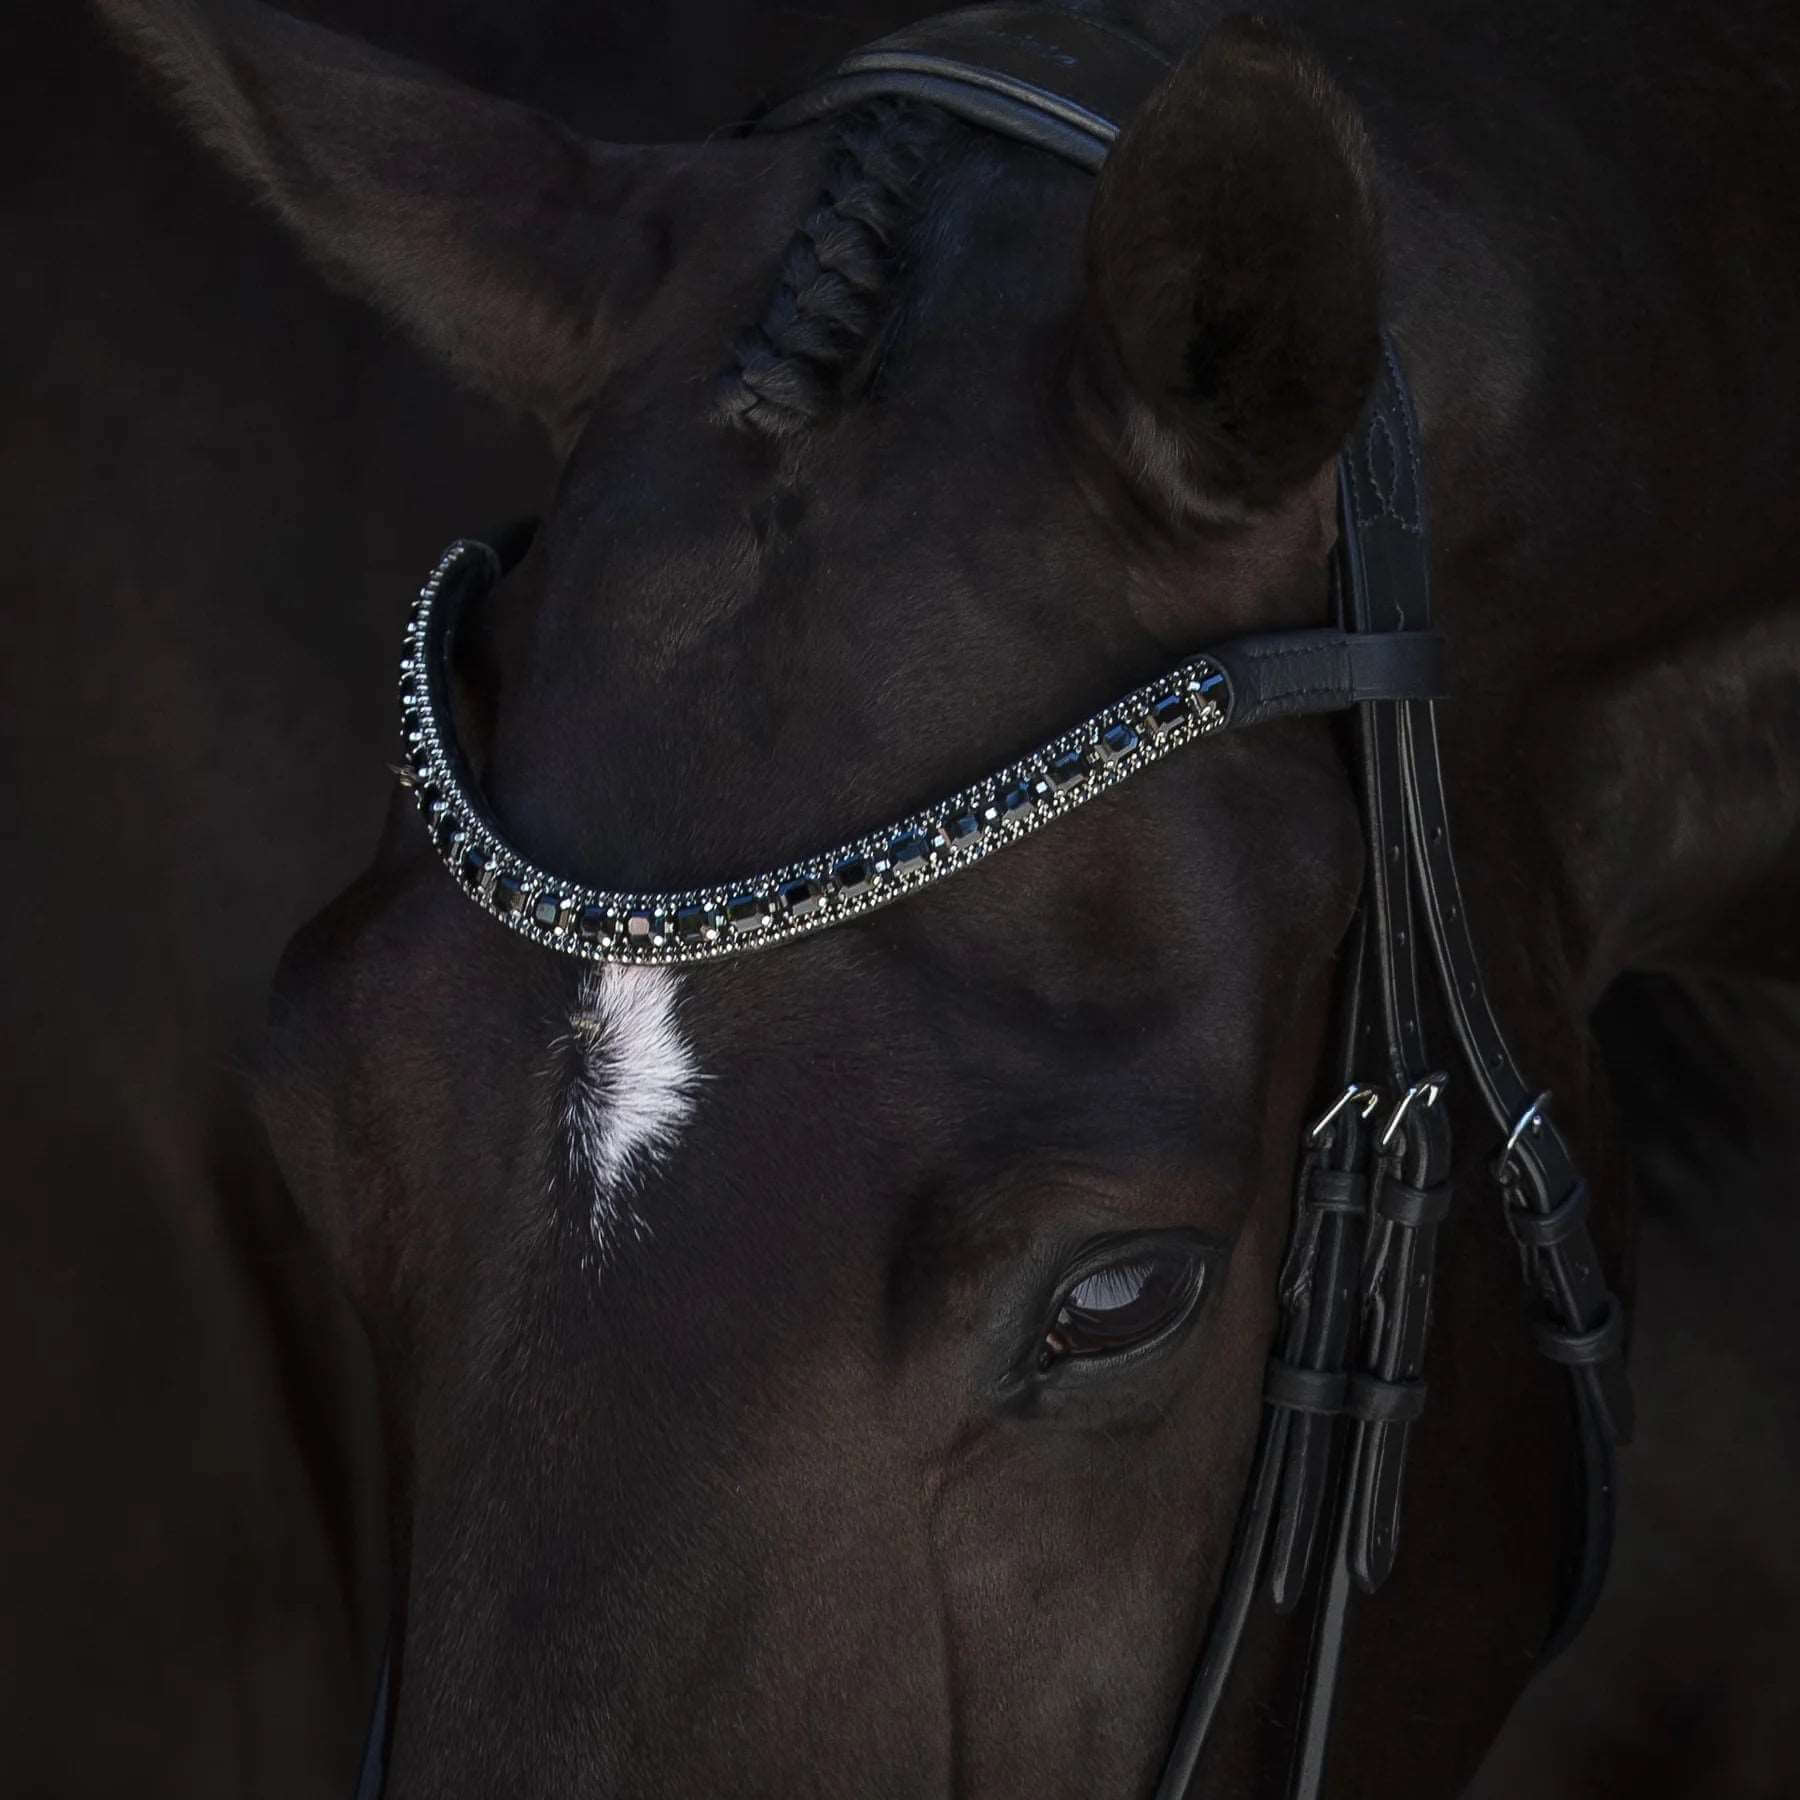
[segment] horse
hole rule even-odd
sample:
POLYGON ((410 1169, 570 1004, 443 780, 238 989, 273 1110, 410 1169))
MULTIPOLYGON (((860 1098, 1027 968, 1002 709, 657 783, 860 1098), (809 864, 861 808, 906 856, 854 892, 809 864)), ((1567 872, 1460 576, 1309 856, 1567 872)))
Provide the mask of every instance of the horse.
MULTIPOLYGON (((1586 1018, 1625 970, 1709 966, 1793 978, 1800 719, 1786 555, 1795 535, 1795 33, 1777 13, 1488 16, 1423 6, 1356 20, 1302 4, 1271 24, 1192 4, 1108 9, 1173 63, 1094 177, 927 103, 883 98, 780 134, 726 129, 698 144, 613 145, 262 6, 103 2, 205 135, 320 261, 484 393, 538 420, 562 470, 540 529, 458 634, 458 706, 495 812, 544 865, 657 890, 791 861, 966 779, 1210 642, 1325 620, 1340 447, 1371 395, 1386 328, 1416 397, 1453 697, 1441 730, 1465 885, 1494 1000, 1600 1182, 1594 1228, 1622 1271, 1633 1225, 1586 1018)), ((1311 1118, 1369 860, 1342 733, 1294 718, 1182 755, 946 886, 768 953, 685 970, 560 960, 469 906, 400 798, 369 870, 291 943, 278 977, 258 1093, 283 1173, 368 1326, 381 1378, 398 1572, 387 1793, 1148 1793, 1221 1585, 1256 1438, 1302 1122, 1311 1118)), ((1338 1711, 1333 1793, 1451 1794, 1472 1774, 1538 1659, 1565 1573, 1572 1462, 1564 1396, 1530 1356, 1502 1219, 1470 1209, 1448 1226, 1433 1309, 1431 1409, 1413 1435, 1404 1547, 1379 1603, 1357 1609, 1338 1711)), ((1278 1792, 1307 1649, 1293 1620, 1258 1616, 1206 1759, 1207 1792, 1278 1792)), ((1465 1170, 1494 1151, 1453 1084, 1465 1170)), ((833 23, 837 49, 899 21, 867 14, 833 23)))

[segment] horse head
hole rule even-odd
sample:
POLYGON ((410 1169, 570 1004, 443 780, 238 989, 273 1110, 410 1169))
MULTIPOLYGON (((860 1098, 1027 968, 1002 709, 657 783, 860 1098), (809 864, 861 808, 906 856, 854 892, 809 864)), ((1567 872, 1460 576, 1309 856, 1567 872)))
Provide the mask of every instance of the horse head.
MULTIPOLYGON (((1335 728, 1300 718, 1191 750, 949 882, 823 933, 698 968, 590 964, 549 954, 468 904, 402 796, 369 872, 295 939, 279 976, 261 1098, 285 1173, 370 1326, 389 1427, 399 1595, 390 1794, 1144 1794, 1154 1780, 1224 1566, 1257 1430, 1296 1166, 1365 864, 1355 786, 1335 728)), ((881 99, 796 131, 648 147, 596 144, 535 113, 260 7, 107 3, 215 143, 330 270, 482 391, 541 420, 563 465, 529 549, 465 617, 455 643, 456 717, 495 814, 542 865, 611 886, 670 891, 799 858, 951 791, 1214 640, 1326 621, 1339 447, 1366 400, 1378 359, 1382 252, 1370 151, 1353 107, 1296 39, 1248 20, 1213 29, 1137 113, 1097 178, 916 102, 881 99)), ((1446 1709, 1431 1754, 1464 1769, 1524 1676, 1552 1572, 1547 1551, 1440 1670, 1421 1635, 1405 1666, 1446 1709)), ((1268 1635, 1221 1748, 1216 1792, 1263 1792, 1293 1648, 1268 1635)))

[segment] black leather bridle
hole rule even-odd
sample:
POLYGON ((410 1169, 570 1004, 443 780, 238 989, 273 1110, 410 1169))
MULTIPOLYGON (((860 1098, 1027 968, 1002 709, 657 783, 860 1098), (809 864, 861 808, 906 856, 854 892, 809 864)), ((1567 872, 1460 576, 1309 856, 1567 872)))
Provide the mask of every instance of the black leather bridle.
MULTIPOLYGON (((1490 1168, 1537 1310, 1533 1337, 1570 1380, 1583 1474, 1581 1548, 1544 1656, 1571 1641, 1598 1600, 1614 1536, 1615 1448, 1629 1436, 1632 1406, 1623 1367, 1624 1311, 1607 1286, 1584 1220, 1589 1196, 1566 1142, 1512 1056, 1488 999, 1453 861, 1427 660, 1382 652, 1430 632, 1430 538, 1417 425, 1397 354, 1387 340, 1369 406, 1339 458, 1339 538, 1332 569, 1336 631, 1360 640, 1388 679, 1352 678, 1352 659, 1301 703, 1279 692, 1267 649, 1234 680, 1270 683, 1249 698, 1248 718, 1354 707, 1369 869, 1341 998, 1326 1102, 1303 1138, 1261 1428, 1228 1562, 1154 1800, 1188 1800, 1257 1592, 1286 1614, 1312 1596, 1311 1652, 1288 1790, 1291 1800, 1319 1797, 1353 1597, 1380 1589, 1397 1556, 1407 1448, 1426 1398, 1423 1368, 1438 1231, 1451 1206, 1452 1143, 1443 1072, 1427 1051, 1419 927, 1430 943, 1440 1006, 1502 1143, 1490 1168)), ((942 15, 868 46, 763 119, 761 130, 798 128, 879 96, 908 96, 1097 172, 1124 121, 1172 69, 1165 54, 1114 25, 1059 10, 1001 4, 942 15)), ((391 1711, 390 1670, 384 1665, 356 1800, 380 1796, 391 1711)), ((1296 653, 1315 653, 1324 633, 1291 633, 1296 653)))

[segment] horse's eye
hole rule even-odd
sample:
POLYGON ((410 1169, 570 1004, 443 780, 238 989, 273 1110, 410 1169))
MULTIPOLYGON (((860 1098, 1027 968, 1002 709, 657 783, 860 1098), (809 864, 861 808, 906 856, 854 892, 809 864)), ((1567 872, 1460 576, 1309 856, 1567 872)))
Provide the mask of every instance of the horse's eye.
POLYGON ((1168 1331, 1188 1314, 1198 1297, 1204 1281, 1205 1261, 1193 1250, 1172 1251, 1143 1250, 1091 1269, 1070 1286, 1058 1303, 1040 1351, 1039 1366, 1043 1370, 1064 1359, 1098 1357, 1140 1348, 1168 1331))

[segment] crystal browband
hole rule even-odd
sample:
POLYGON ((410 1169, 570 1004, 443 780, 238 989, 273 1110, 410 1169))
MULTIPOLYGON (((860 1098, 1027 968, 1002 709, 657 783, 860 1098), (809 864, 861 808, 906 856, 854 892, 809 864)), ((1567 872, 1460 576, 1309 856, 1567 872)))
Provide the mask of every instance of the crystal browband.
POLYGON ((544 871, 507 843, 480 794, 450 728, 445 663, 454 617, 471 592, 492 586, 502 568, 488 545, 464 538, 445 551, 412 606, 399 685, 406 761, 400 772, 445 863, 477 905, 543 947, 591 960, 641 964, 696 963, 772 945, 861 916, 985 859, 1192 741, 1263 719, 1335 710, 1365 699, 1434 696, 1442 691, 1441 643, 1434 635, 1294 631, 1237 639, 1186 660, 1168 675, 1134 690, 1049 743, 946 800, 838 848, 753 878, 674 893, 608 892, 544 871))

